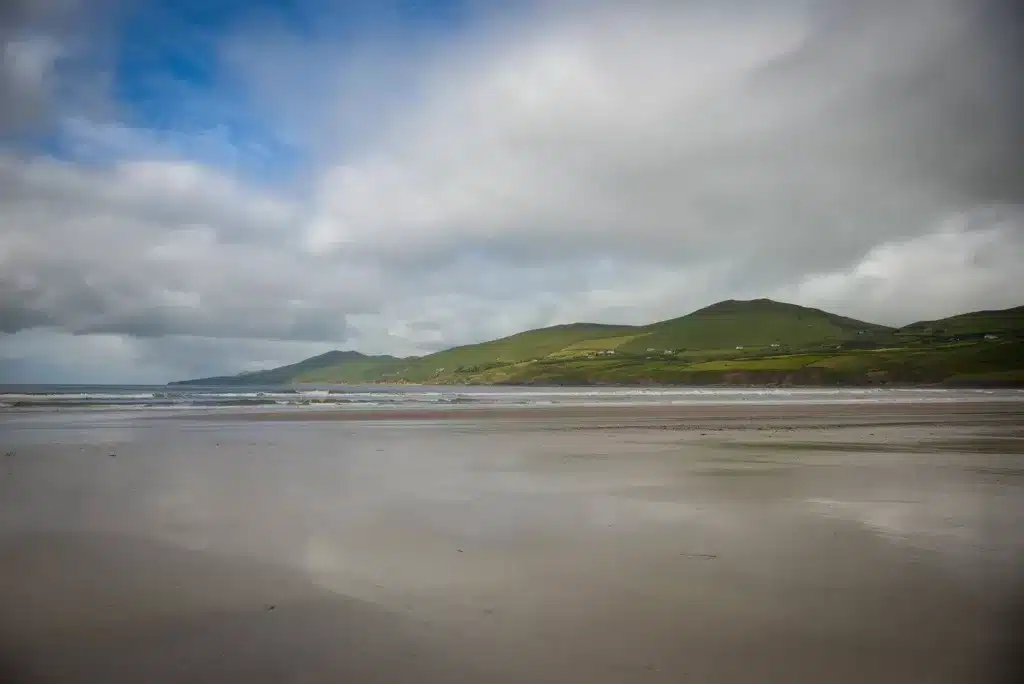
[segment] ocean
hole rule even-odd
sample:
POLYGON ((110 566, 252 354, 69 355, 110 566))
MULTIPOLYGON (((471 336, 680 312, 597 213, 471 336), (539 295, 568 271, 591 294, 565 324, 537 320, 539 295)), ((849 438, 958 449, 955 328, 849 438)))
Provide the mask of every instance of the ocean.
POLYGON ((775 388, 641 387, 631 388, 557 387, 371 386, 328 385, 315 387, 267 386, 62 385, 0 385, 0 412, 91 410, 162 410, 187 409, 199 411, 261 409, 312 411, 323 409, 437 409, 449 406, 473 405, 500 407, 561 406, 603 406, 765 404, 815 405, 841 403, 888 403, 1024 401, 1024 389, 862 388, 775 388))

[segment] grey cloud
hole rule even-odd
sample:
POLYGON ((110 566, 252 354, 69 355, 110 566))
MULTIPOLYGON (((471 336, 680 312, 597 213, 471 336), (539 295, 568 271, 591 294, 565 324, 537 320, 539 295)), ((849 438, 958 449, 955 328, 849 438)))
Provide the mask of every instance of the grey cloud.
POLYGON ((137 340, 134 345, 139 364, 154 371, 154 380, 161 381, 197 377, 206 377, 242 371, 266 369, 291 363, 337 348, 331 344, 253 340, 233 340, 188 336, 172 336, 137 340))
POLYGON ((0 155, 0 176, 4 181, 0 242, 0 315, 7 333, 43 324, 79 334, 118 334, 148 337, 167 335, 342 341, 346 338, 346 314, 374 310, 383 291, 372 286, 377 276, 370 267, 306 257, 290 245, 292 206, 249 191, 212 172, 177 163, 138 165, 88 171, 44 159, 28 161, 0 155), (156 201, 159 187, 165 196, 156 201))
POLYGON ((73 329, 74 334, 118 334, 144 338, 177 335, 193 335, 214 338, 243 338, 302 341, 343 341, 349 336, 344 315, 326 308, 295 311, 271 303, 266 305, 250 304, 228 310, 230 317, 224 317, 225 311, 216 309, 204 310, 198 307, 170 307, 152 306, 139 313, 114 314, 98 322, 85 324, 73 329))
POLYGON ((56 328, 38 328, 11 334, 0 334, 0 365, 8 382, 23 382, 27 381, 56 383, 65 382, 103 383, 113 381, 118 382, 147 381, 147 369, 137 367, 138 358, 130 340, 114 336, 100 336, 75 337, 56 328), (27 375, 19 370, 32 370, 32 375, 27 375))
MULTIPOLYGON (((19 132, 39 127, 50 114, 49 109, 51 93, 48 81, 54 62, 59 56, 59 47, 53 39, 40 36, 27 37, 16 36, 8 29, 0 29, 0 104, 0 133, 19 132)), ((0 14, 0 26, 5 26, 5 18, 0 14)))
MULTIPOLYGON (((14 333, 21 330, 52 325, 53 321, 46 313, 27 308, 20 302, 5 296, 4 301, 0 302, 0 333, 14 333)), ((0 283, 0 292, 4 291, 3 285, 0 283)))
POLYGON ((106 25, 122 3, 118 0, 6 0, 0 6, 0 135, 46 132, 60 113, 58 107, 76 106, 90 112, 102 109, 103 95, 95 91, 103 85, 102 67, 104 63, 106 25))
POLYGON ((949 213, 996 201, 1020 201, 1021 114, 1018 92, 1005 77, 1020 66, 1020 57, 989 16, 973 13, 963 2, 868 2, 808 25, 795 21, 753 22, 735 8, 698 13, 679 3, 636 3, 589 11, 586 22, 568 20, 501 37, 484 47, 474 46, 456 62, 441 60, 427 77, 426 97, 369 155, 325 174, 319 212, 310 226, 310 247, 356 254, 385 254, 399 263, 456 257, 468 247, 529 261, 542 255, 608 255, 689 266, 730 250, 741 272, 762 271, 767 285, 785 280, 793 270, 841 266, 859 258, 881 240, 922 234, 949 213))
POLYGON ((26 159, 0 154, 0 195, 5 211, 28 223, 46 218, 39 209, 39 201, 44 198, 77 216, 112 217, 119 221, 134 220, 171 230, 183 227, 214 229, 219 238, 237 241, 258 241, 270 234, 276 242, 289 237, 282 227, 294 219, 294 207, 268 193, 255 193, 242 186, 226 175, 193 163, 169 161, 130 161, 106 168, 89 169, 47 158, 26 159))
MULTIPOLYGON (((778 86, 796 94, 811 87, 835 90, 816 115, 843 124, 842 132, 827 131, 854 160, 859 153, 871 161, 884 159, 894 166, 895 175, 911 183, 920 177, 963 202, 1020 201, 1024 196, 1024 181, 1015 171, 1024 148, 1024 90, 1015 84, 1024 57, 1022 19, 1010 1, 994 0, 966 3, 955 0, 912 0, 894 3, 872 0, 854 3, 818 3, 822 9, 815 29, 801 47, 758 75, 765 90, 778 86), (841 88, 828 85, 829 80, 842 82, 841 88)), ((794 139, 779 139, 781 145, 793 145, 794 139)))
POLYGON ((1024 283, 1024 215, 1018 210, 988 211, 953 219, 936 232, 908 240, 888 242, 874 248, 859 262, 839 271, 804 275, 798 282, 772 293, 779 298, 811 304, 849 315, 895 325, 902 325, 914 320, 942 318, 953 313, 982 308, 998 309, 1020 306, 1024 283))
POLYGON ((113 335, 78 336, 53 330, 30 330, 11 335, 0 335, 0 383, 43 382, 95 383, 120 382, 147 384, 192 377, 202 377, 275 367, 313 356, 334 348, 332 344, 265 340, 208 338, 182 335, 153 338, 141 338, 113 335))

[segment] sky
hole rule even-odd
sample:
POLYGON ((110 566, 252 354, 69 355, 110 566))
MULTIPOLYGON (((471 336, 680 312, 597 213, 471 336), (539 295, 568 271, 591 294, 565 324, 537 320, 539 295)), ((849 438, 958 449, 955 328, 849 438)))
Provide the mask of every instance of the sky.
POLYGON ((408 356, 576 320, 635 324, 675 317, 720 300, 771 297, 894 326, 971 310, 1024 305, 1024 38, 1020 10, 1007 0, 392 0, 5 0, 0 15, 0 382, 149 383, 272 367, 337 348, 408 356))

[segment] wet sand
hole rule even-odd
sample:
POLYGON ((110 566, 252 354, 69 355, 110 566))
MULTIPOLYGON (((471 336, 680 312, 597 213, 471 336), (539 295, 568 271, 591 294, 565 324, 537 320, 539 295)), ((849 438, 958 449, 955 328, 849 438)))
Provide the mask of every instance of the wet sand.
MULTIPOLYGON (((1019 424, 1024 413, 1024 401, 979 401, 958 403, 889 403, 771 404, 736 403, 732 404, 617 406, 526 406, 519 408, 481 406, 437 409, 304 409, 292 410, 258 409, 235 414, 234 419, 259 422, 282 421, 342 421, 351 422, 408 420, 413 421, 516 421, 530 429, 539 424, 553 424, 559 429, 581 422, 609 427, 633 427, 663 425, 691 429, 706 424, 727 425, 743 429, 766 426, 825 428, 838 426, 909 425, 925 425, 963 423, 974 425, 1019 424)), ((216 412, 189 413, 167 416, 173 420, 184 418, 191 420, 222 421, 224 414, 216 412)))
POLYGON ((912 682, 977 682, 1008 676, 1024 557, 1024 425, 1020 404, 965 404, 673 407, 382 412, 246 413, 163 417, 72 415, 39 421, 4 417, 0 491, 0 680, 30 682, 912 682))

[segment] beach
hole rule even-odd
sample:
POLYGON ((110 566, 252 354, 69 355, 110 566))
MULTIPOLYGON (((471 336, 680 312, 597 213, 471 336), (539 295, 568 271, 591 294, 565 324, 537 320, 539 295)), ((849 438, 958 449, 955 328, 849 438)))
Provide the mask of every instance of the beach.
POLYGON ((1015 394, 970 402, 951 392, 947 400, 707 403, 676 405, 658 398, 639 405, 514 405, 295 410, 276 406, 210 410, 0 412, 3 446, 0 504, 0 680, 16 682, 746 682, 979 682, 1011 678, 1024 556, 1024 402, 1015 394))

